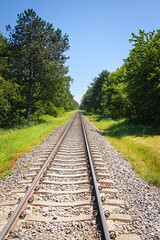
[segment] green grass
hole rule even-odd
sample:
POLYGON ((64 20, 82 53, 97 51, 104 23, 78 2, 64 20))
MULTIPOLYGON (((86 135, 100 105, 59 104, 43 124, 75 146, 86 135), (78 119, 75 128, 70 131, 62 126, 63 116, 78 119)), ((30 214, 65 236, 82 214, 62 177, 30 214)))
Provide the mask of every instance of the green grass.
POLYGON ((110 142, 118 151, 126 159, 130 162, 133 169, 144 179, 149 183, 154 185, 160 187, 160 128, 131 123, 125 120, 120 120, 116 121, 106 117, 98 115, 87 116, 106 137, 110 142))
POLYGON ((74 112, 73 110, 72 112, 68 112, 63 114, 63 116, 54 118, 50 116, 46 115, 42 117, 43 122, 33 126, 25 126, 20 128, 16 128, 7 130, 3 129, 0 129, 0 179, 4 179, 4 176, 10 174, 15 170, 11 169, 16 162, 18 158, 22 156, 37 144, 38 144, 50 133, 54 131, 54 129, 68 121, 70 117, 74 112))

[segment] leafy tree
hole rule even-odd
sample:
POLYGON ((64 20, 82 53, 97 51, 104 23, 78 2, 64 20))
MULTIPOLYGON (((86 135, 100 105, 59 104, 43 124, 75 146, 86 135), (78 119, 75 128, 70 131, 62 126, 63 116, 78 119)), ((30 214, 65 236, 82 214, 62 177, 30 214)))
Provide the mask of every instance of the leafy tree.
POLYGON ((106 70, 105 70, 101 72, 98 77, 94 79, 87 91, 85 95, 84 95, 82 100, 81 107, 82 108, 86 110, 92 112, 90 111, 97 112, 102 112, 103 96, 103 92, 102 87, 103 89, 103 84, 107 81, 109 76, 109 72, 106 70))
POLYGON ((93 87, 89 86, 85 94, 83 95, 81 104, 80 105, 80 109, 86 110, 88 112, 93 112, 92 101, 93 100, 92 97, 92 88, 93 87))
POLYGON ((125 116, 126 114, 126 110, 128 106, 127 103, 127 95, 125 91, 126 83, 126 70, 125 65, 122 65, 121 67, 116 70, 116 71, 111 73, 109 76, 108 81, 105 81, 103 85, 103 102, 102 104, 104 113, 113 117, 120 118, 125 116))
POLYGON ((145 31, 139 30, 139 36, 132 33, 132 39, 130 39, 130 42, 133 42, 133 48, 130 52, 129 57, 125 60, 125 64, 127 71, 126 78, 127 86, 126 90, 130 106, 128 114, 129 118, 134 118, 139 120, 142 122, 154 124, 158 124, 160 120, 160 30, 155 31, 147 33, 145 31))
POLYGON ((10 34, 10 41, 9 39, 11 53, 9 61, 12 74, 15 80, 15 83, 19 85, 22 98, 22 103, 25 110, 25 117, 28 119, 31 113, 35 112, 38 106, 42 105, 46 101, 55 93, 61 81, 63 75, 66 74, 67 70, 64 66, 64 64, 67 58, 64 56, 64 52, 69 49, 68 37, 65 33, 64 37, 60 29, 55 30, 52 25, 41 19, 32 9, 24 10, 24 13, 19 14, 18 17, 17 24, 13 30, 10 26, 6 26, 10 34))
POLYGON ((9 54, 8 47, 7 39, 1 34, 0 35, 0 114, 0 126, 6 126, 6 122, 9 126, 10 122, 10 117, 12 114, 14 121, 16 118, 16 114, 14 114, 16 111, 16 107, 18 106, 19 102, 19 92, 18 85, 14 83, 14 81, 11 77, 10 69, 8 63, 8 58, 9 54))
POLYGON ((97 112, 102 112, 103 95, 103 84, 108 81, 109 74, 110 74, 107 70, 103 70, 99 75, 98 77, 94 79, 93 88, 93 94, 92 98, 94 111, 97 112))
POLYGON ((139 30, 139 34, 138 36, 132 33, 132 38, 129 42, 133 42, 133 47, 130 53, 128 58, 124 60, 124 64, 118 69, 110 74, 106 75, 106 79, 102 77, 104 76, 100 74, 98 78, 96 78, 87 91, 84 95, 81 104, 81 108, 88 110, 86 111, 95 112, 100 111, 101 113, 105 113, 113 117, 119 118, 124 117, 128 119, 137 120, 140 122, 151 124, 160 124, 160 30, 155 31, 147 33, 145 31, 139 30))
MULTIPOLYGON (((10 126, 15 122, 17 121, 17 114, 18 116, 20 112, 23 111, 20 107, 20 97, 19 90, 17 84, 15 84, 11 82, 5 80, 4 78, 0 77, 0 110, 1 114, 0 121, 0 126, 3 127, 10 126), (12 115, 12 120, 11 118, 12 115)), ((19 120, 20 122, 20 119, 19 120)))

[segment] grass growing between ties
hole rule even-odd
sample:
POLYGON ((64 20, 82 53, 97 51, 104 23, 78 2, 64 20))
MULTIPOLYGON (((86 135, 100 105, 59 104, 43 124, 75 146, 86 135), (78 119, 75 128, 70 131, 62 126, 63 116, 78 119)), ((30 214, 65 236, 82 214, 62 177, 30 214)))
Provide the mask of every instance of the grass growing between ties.
POLYGON ((131 123, 125 120, 117 120, 117 121, 98 115, 93 115, 91 116, 87 116, 97 127, 106 137, 110 142, 118 151, 122 156, 130 162, 132 167, 139 175, 149 183, 154 185, 160 187, 160 128, 131 123))
POLYGON ((38 124, 29 126, 24 126, 20 128, 16 128, 7 130, 3 129, 0 129, 0 178, 2 181, 6 175, 11 174, 14 170, 12 168, 16 162, 18 158, 22 156, 37 144, 39 144, 45 137, 59 126, 63 124, 68 121, 70 117, 74 112, 74 111, 70 112, 67 112, 62 115, 64 116, 54 118, 50 116, 46 115, 42 117, 42 122, 38 124))

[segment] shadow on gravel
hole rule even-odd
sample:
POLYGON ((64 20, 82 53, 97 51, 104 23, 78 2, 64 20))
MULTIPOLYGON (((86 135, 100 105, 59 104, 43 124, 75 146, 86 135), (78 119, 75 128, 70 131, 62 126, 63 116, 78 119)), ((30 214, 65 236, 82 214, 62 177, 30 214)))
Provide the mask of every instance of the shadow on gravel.
POLYGON ((100 130, 95 129, 97 130, 94 129, 92 129, 90 130, 96 132, 102 136, 106 136, 105 135, 104 133, 99 131, 100 130))

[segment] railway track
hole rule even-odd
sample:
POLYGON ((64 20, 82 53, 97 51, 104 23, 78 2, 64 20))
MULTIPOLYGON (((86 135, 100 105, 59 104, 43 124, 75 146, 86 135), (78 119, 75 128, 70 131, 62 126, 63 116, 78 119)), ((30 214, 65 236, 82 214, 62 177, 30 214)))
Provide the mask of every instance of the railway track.
POLYGON ((132 222, 130 215, 118 214, 118 208, 125 203, 121 200, 117 199, 117 189, 114 188, 114 182, 110 178, 109 172, 106 167, 100 154, 95 145, 93 145, 85 126, 83 118, 78 112, 71 120, 63 133, 60 137, 58 142, 49 146, 42 158, 31 167, 29 173, 24 175, 24 179, 18 182, 20 187, 12 192, 14 199, 9 202, 0 202, 0 208, 6 208, 14 210, 9 212, 6 220, 6 224, 0 234, 0 240, 5 239, 15 239, 17 238, 26 240, 31 239, 63 240, 72 239, 84 240, 99 239, 110 240, 108 239, 125 240, 139 240, 140 238, 135 235, 129 235, 121 234, 120 229, 123 229, 123 225, 132 222))

